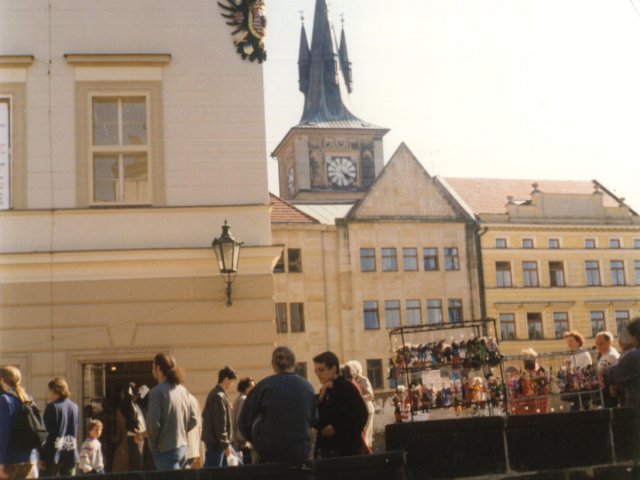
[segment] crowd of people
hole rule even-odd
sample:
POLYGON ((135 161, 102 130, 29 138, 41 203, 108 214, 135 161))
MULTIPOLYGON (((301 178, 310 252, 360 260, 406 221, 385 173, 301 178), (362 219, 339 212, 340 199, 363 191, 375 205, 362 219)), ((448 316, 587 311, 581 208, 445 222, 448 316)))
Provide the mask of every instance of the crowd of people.
MULTIPOLYGON (((187 468, 231 466, 252 463, 283 462, 300 465, 311 459, 371 453, 373 425, 373 390, 358 361, 351 361, 341 366, 337 355, 328 351, 314 357, 314 370, 322 386, 317 394, 308 381, 295 373, 296 360, 292 349, 282 346, 273 351, 271 363, 274 373, 258 382, 250 377, 239 379, 237 389, 239 394, 232 406, 228 397, 238 378, 237 373, 228 365, 219 371, 216 385, 209 393, 201 413, 198 400, 185 388, 183 372, 171 355, 159 352, 153 359, 151 372, 158 385, 150 390, 131 384, 121 392, 115 423, 118 441, 109 461, 111 471, 166 470, 187 468), (204 464, 200 459, 204 445, 204 464)), ((104 422, 85 414, 87 438, 81 444, 78 440, 80 410, 72 400, 65 378, 56 377, 48 383, 48 402, 42 417, 43 442, 40 447, 26 447, 19 441, 22 407, 28 406, 37 412, 33 398, 24 390, 20 370, 13 366, 2 366, 0 372, 0 480, 101 473, 105 473, 105 457, 100 440, 105 428, 104 422)))

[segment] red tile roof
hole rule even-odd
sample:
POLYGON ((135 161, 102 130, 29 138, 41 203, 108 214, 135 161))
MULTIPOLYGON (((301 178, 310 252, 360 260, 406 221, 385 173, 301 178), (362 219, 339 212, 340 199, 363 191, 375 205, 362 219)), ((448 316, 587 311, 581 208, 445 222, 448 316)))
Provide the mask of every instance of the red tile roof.
MULTIPOLYGON (((594 194, 594 183, 590 181, 516 179, 461 178, 448 178, 444 180, 449 184, 476 214, 499 213, 506 213, 507 196, 513 196, 515 201, 526 201, 531 199, 531 193, 534 189, 532 183, 538 183, 538 188, 541 192, 554 193, 587 194, 594 194)), ((604 197, 605 206, 617 206, 618 202, 605 192, 604 197)))
POLYGON ((272 207, 270 216, 271 220, 271 223, 319 223, 317 220, 301 211, 294 206, 275 195, 270 192, 270 199, 272 207))

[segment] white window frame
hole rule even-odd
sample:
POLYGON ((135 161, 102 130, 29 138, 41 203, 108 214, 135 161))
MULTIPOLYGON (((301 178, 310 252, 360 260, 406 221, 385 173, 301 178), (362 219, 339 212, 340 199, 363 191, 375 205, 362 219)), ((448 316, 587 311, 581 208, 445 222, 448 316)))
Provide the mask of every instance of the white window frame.
MULTIPOLYGON (((106 90, 89 92, 88 97, 87 121, 88 169, 89 202, 90 206, 126 206, 151 205, 153 197, 153 162, 152 139, 154 134, 150 116, 151 92, 144 90, 106 90), (129 202, 118 200, 111 202, 101 202, 95 200, 95 194, 94 155, 99 153, 117 155, 121 166, 123 154, 132 154, 147 153, 147 186, 148 192, 146 200, 139 202, 129 202), (93 146, 93 100, 97 98, 113 98, 118 99, 118 122, 119 130, 118 135, 120 143, 116 145, 109 145, 93 146), (146 129, 147 140, 145 145, 125 145, 121 144, 122 134, 122 98, 145 97, 146 129)), ((121 194, 124 194, 124 171, 119 179, 121 194)))
POLYGON ((12 153, 13 145, 14 118, 13 120, 14 100, 12 95, 0 95, 0 103, 7 103, 7 146, 6 144, 7 152, 6 165, 1 173, 6 176, 6 182, 5 180, 6 189, 3 193, 0 205, 0 210, 10 210, 13 206, 12 198, 13 176, 13 157, 12 153))

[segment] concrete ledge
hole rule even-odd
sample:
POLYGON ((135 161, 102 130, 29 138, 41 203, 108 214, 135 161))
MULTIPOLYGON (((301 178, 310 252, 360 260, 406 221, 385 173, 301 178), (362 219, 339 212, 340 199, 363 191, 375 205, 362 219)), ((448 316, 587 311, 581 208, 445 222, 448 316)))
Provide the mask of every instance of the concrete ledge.
MULTIPOLYGON (((101 475, 91 475, 91 479, 114 480, 337 480, 341 479, 350 480, 403 480, 407 478, 405 468, 405 452, 390 452, 383 454, 335 458, 316 461, 307 466, 301 467, 292 466, 287 464, 263 464, 238 467, 210 468, 193 470, 159 471, 116 473, 101 475)), ((75 477, 59 477, 71 480, 75 477)))

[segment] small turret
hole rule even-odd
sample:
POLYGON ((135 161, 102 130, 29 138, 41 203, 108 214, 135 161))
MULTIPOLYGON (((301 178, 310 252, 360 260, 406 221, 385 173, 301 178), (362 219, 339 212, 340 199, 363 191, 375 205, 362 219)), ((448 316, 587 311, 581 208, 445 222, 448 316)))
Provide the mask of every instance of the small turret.
POLYGON ((353 88, 353 84, 351 63, 349 59, 344 28, 344 18, 342 21, 342 27, 339 50, 339 57, 342 71, 344 79, 348 92, 352 94, 353 88))
POLYGON ((310 50, 307 39, 306 31, 304 25, 304 16, 301 16, 302 23, 301 32, 299 54, 298 60, 299 82, 299 90, 304 94, 306 94, 309 88, 311 65, 311 57, 310 50))

